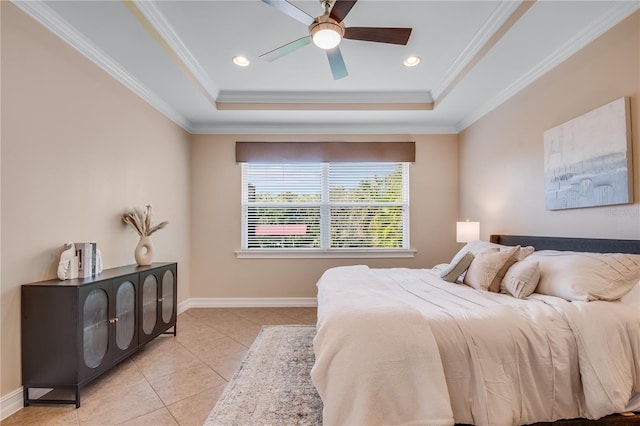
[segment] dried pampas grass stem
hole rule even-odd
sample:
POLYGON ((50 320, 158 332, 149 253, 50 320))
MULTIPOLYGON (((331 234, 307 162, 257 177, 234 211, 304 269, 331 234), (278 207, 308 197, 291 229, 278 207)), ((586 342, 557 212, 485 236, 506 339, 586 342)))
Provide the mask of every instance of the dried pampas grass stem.
POLYGON ((164 221, 154 226, 151 225, 152 205, 147 204, 144 211, 135 208, 132 212, 123 213, 122 220, 123 222, 129 225, 141 236, 149 236, 159 230, 164 228, 168 223, 168 221, 164 221))

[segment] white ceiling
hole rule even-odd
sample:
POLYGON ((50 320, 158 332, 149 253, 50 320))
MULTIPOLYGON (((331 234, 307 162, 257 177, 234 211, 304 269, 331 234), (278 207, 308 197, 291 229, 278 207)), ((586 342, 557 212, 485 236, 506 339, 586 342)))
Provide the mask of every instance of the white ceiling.
MULTIPOLYGON (((324 52, 311 44, 271 63, 258 56, 308 34, 306 26, 260 0, 208 1, 64 1, 17 1, 13 2, 190 133, 457 133, 638 9, 640 1, 493 1, 359 0, 343 22, 348 26, 410 27, 414 29, 406 46, 346 40, 339 45, 350 76, 334 81, 324 52), (241 54, 249 58, 251 65, 242 69, 232 63, 232 56, 241 54), (407 69, 401 62, 410 54, 421 56, 421 64, 407 69)), ((318 0, 290 1, 313 17, 324 12, 318 0)))

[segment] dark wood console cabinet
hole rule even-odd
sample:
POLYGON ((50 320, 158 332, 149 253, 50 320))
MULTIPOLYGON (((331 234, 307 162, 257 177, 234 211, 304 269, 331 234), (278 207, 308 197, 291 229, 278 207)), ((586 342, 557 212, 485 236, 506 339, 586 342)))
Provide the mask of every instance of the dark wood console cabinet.
POLYGON ((176 334, 177 300, 177 263, 155 263, 149 266, 132 265, 104 270, 101 274, 90 278, 63 281, 51 280, 21 285, 21 336, 23 393, 25 406, 38 403, 57 404, 74 404, 80 408, 80 391, 83 386, 132 354, 152 339, 161 334, 176 334), (33 398, 29 392, 39 388, 66 391, 74 395, 73 399, 53 398, 49 397, 33 398))

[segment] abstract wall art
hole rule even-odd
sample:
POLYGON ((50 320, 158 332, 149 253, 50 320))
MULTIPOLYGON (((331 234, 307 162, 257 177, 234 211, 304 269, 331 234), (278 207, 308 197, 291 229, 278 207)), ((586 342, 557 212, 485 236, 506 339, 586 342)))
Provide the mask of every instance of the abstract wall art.
POLYGON ((556 210, 633 203, 633 186, 631 128, 628 98, 623 97, 544 132, 545 183, 546 210, 556 210))

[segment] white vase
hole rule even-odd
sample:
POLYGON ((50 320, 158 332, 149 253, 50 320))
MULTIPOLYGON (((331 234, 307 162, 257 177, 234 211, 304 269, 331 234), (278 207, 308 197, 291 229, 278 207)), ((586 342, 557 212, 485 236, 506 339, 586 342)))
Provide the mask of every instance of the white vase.
POLYGON ((134 253, 135 259, 138 265, 143 266, 147 266, 152 264, 153 254, 153 246, 151 242, 150 237, 146 236, 141 236, 139 241, 135 249, 134 253))

